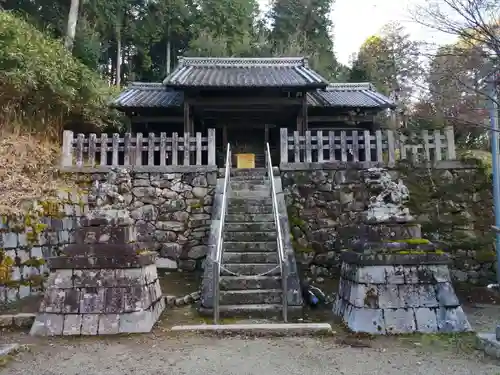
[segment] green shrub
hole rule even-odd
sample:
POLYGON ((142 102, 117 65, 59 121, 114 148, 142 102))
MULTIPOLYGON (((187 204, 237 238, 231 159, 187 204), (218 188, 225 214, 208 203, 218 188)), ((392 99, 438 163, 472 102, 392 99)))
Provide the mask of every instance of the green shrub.
POLYGON ((58 131, 53 127, 65 125, 72 122, 90 124, 101 127, 109 124, 110 114, 107 103, 114 90, 96 74, 74 57, 64 47, 61 41, 52 39, 22 19, 9 12, 3 11, 0 15, 0 93, 0 106, 3 110, 0 114, 0 124, 9 124, 14 123, 44 131, 51 130, 58 131))

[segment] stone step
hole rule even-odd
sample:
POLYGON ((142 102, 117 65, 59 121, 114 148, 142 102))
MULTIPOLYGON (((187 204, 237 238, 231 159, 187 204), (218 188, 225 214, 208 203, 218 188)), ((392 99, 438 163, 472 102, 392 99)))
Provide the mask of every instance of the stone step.
POLYGON ((231 190, 255 191, 264 190, 268 191, 270 190, 270 186, 265 180, 259 181, 261 180, 251 180, 245 181, 238 180, 234 181, 230 181, 230 186, 231 190))
MULTIPOLYGON (((248 319, 257 318, 268 318, 281 320, 283 307, 282 304, 250 304, 248 305, 222 305, 219 307, 220 317, 240 317, 248 319)), ((289 319, 302 316, 302 306, 288 306, 288 313, 289 319)), ((200 314, 207 316, 213 316, 213 309, 203 308, 203 307, 199 309, 200 314)))
POLYGON ((271 231, 249 232, 230 232, 224 231, 223 235, 224 240, 233 242, 237 241, 250 242, 254 241, 258 242, 267 241, 272 241, 277 239, 277 235, 275 231, 271 231))
POLYGON ((271 232, 276 230, 275 223, 269 221, 267 222, 242 222, 236 223, 226 222, 223 229, 226 232, 271 232))
POLYGON ((230 305, 263 304, 278 304, 282 303, 282 291, 279 289, 272 289, 268 290, 264 289, 256 289, 252 290, 240 290, 220 291, 220 305, 230 305))
POLYGON ((223 256, 224 263, 270 263, 277 264, 278 260, 277 252, 230 252, 224 251, 223 256))
POLYGON ((238 290, 261 289, 277 289, 281 288, 281 276, 221 276, 220 281, 220 286, 221 290, 238 290))
POLYGON ((228 214, 225 219, 226 224, 227 223, 236 222, 274 222, 274 215, 272 214, 228 214))
POLYGON ((247 199, 262 198, 271 197, 271 193, 269 189, 264 189, 266 190, 255 190, 251 191, 247 190, 236 191, 234 190, 230 192, 230 197, 233 198, 243 198, 247 199))
POLYGON ((228 197, 228 205, 229 207, 234 206, 243 206, 245 207, 257 205, 268 205, 272 206, 273 203, 270 195, 265 197, 256 196, 253 198, 230 197, 228 197))
POLYGON ((221 276, 236 276, 253 275, 272 276, 276 276, 281 274, 280 268, 276 264, 262 263, 254 263, 250 264, 223 264, 223 268, 221 268, 221 276))
POLYGON ((231 177, 260 177, 262 178, 266 176, 267 172, 267 168, 249 168, 247 169, 242 168, 238 169, 231 169, 230 174, 231 172, 231 177))
POLYGON ((273 252, 277 251, 277 241, 244 242, 246 241, 224 241, 224 251, 227 252, 273 252))
POLYGON ((233 214, 273 214, 273 208, 272 204, 245 204, 233 205, 228 201, 227 213, 228 215, 233 214))

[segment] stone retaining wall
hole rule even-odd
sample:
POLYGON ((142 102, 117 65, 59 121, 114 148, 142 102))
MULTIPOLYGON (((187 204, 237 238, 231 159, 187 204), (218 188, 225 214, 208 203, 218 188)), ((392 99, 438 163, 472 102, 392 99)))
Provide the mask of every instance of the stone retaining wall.
MULTIPOLYGON (((217 174, 216 168, 196 167, 180 167, 167 173, 142 166, 140 171, 132 172, 132 189, 123 196, 128 203, 138 231, 138 241, 144 247, 159 252, 158 267, 191 271, 202 266, 207 250, 207 237, 210 226, 212 203, 217 174)), ((96 173, 80 174, 82 190, 76 191, 60 192, 58 197, 53 201, 37 204, 41 209, 34 218, 3 218, 0 227, 0 306, 42 291, 48 271, 44 261, 49 257, 60 255, 63 246, 75 243, 74 232, 78 225, 81 217, 89 210, 88 201, 88 187, 89 178, 101 180, 105 179, 105 171, 95 171, 96 173)))
MULTIPOLYGON (((399 166, 391 171, 394 177, 400 176, 410 190, 410 211, 422 225, 422 235, 436 243, 452 257, 451 274, 454 281, 486 284, 495 280, 495 255, 490 227, 493 222, 490 178, 479 168, 449 161, 436 166, 432 169, 399 166)), ((370 166, 364 163, 344 165, 323 163, 302 165, 281 165, 282 185, 286 195, 294 247, 297 254, 297 260, 314 280, 338 275, 340 264, 340 254, 350 240, 356 236, 358 226, 369 199, 362 177, 361 170, 370 166)))

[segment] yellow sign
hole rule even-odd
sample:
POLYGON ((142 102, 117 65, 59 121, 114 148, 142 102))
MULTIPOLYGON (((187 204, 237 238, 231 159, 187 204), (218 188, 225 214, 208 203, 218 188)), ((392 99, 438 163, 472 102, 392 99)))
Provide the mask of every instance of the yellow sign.
POLYGON ((237 168, 255 168, 255 154, 236 154, 237 160, 237 168))

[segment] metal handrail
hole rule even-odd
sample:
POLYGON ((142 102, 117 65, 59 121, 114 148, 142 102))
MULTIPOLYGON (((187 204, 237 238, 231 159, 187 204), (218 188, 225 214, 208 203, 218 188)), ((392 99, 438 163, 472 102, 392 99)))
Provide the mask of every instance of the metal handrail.
POLYGON ((227 146, 225 172, 221 208, 221 214, 217 237, 217 241, 215 258, 213 261, 214 272, 213 279, 213 283, 214 297, 213 302, 214 324, 218 323, 220 314, 219 307, 219 300, 220 288, 219 284, 220 280, 220 274, 223 246, 223 230, 225 219, 227 204, 227 190, 229 185, 231 165, 231 154, 230 145, 228 142, 227 146))
POLYGON ((283 243, 283 237, 280 223, 276 191, 274 180, 274 176, 269 143, 266 143, 266 157, 267 171, 270 180, 272 200, 273 212, 277 233, 277 243, 279 263, 282 281, 283 297, 282 296, 283 309, 282 313, 284 322, 287 323, 288 319, 287 283, 288 267, 287 268, 288 262, 284 252, 283 243))

